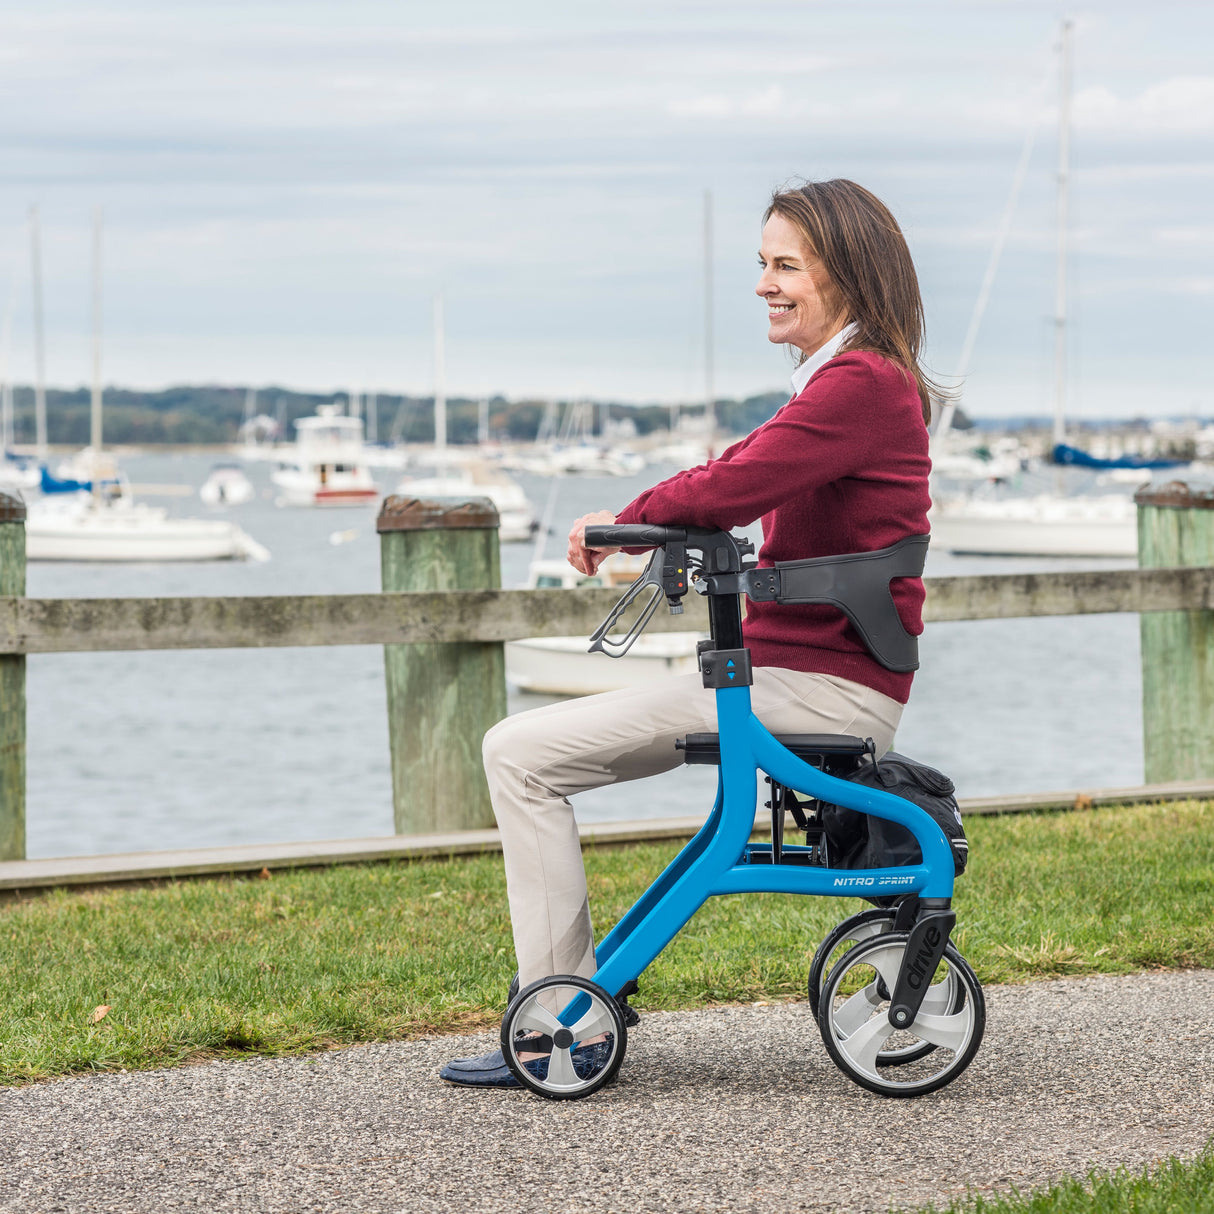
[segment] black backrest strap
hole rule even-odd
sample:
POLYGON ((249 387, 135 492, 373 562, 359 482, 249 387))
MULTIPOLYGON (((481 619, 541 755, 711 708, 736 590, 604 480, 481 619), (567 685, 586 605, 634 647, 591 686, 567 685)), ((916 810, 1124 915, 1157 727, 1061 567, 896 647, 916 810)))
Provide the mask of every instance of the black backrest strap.
POLYGON ((836 607, 845 614, 874 658, 883 666, 895 672, 909 672, 919 668, 917 638, 905 631, 889 588, 892 578, 922 576, 930 536, 923 535, 908 537, 890 547, 878 551, 776 563, 774 567, 780 573, 780 586, 774 601, 786 604, 822 604, 836 607))

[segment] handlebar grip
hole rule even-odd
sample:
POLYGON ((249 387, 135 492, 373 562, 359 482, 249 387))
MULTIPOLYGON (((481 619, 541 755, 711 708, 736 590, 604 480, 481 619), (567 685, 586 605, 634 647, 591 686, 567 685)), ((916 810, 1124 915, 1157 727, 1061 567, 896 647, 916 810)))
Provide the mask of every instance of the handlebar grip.
POLYGON ((683 542, 686 538, 686 528, 644 524, 612 525, 598 524, 585 527, 585 545, 590 548, 615 547, 636 547, 641 548, 658 547, 670 542, 683 542))

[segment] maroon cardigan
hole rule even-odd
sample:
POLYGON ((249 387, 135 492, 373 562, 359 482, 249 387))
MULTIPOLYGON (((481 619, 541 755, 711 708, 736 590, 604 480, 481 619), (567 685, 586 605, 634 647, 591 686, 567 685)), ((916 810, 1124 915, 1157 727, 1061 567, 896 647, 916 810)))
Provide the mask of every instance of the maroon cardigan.
MULTIPOLYGON (((678 474, 640 495, 618 515, 618 523, 684 524, 730 530, 761 520, 764 540, 758 555, 760 567, 782 561, 878 550, 909 536, 928 533, 928 437, 914 380, 898 366, 872 352, 851 352, 833 358, 816 371, 802 392, 772 418, 714 460, 678 474)), ((905 704, 914 676, 887 670, 870 655, 844 615, 833 607, 748 602, 743 632, 754 664, 836 675, 870 687, 905 704)), ((902 623, 914 636, 922 633, 923 580, 900 577, 890 585, 902 623)))

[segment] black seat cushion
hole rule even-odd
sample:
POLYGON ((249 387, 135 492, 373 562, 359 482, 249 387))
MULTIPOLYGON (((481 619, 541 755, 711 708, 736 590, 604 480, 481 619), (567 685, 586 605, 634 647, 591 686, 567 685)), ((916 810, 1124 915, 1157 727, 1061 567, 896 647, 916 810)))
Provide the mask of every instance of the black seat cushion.
MULTIPOLYGON (((816 734, 774 734, 775 739, 800 758, 807 761, 848 756, 859 757, 869 752, 871 744, 868 740, 848 735, 816 734)), ((684 751, 684 762, 688 764, 720 765, 719 735, 715 733, 696 733, 675 741, 676 749, 684 751)))

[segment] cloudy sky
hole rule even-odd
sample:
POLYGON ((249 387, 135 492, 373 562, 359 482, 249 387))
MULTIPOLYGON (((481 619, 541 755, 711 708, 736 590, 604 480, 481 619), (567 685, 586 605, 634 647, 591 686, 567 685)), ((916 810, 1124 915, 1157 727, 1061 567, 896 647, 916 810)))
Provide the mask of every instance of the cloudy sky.
POLYGON ((630 401, 694 400, 703 393, 703 196, 713 192, 717 391, 740 396, 785 384, 786 354, 765 342, 765 311, 753 294, 760 214, 773 187, 794 178, 853 177, 882 195, 905 226, 927 303, 930 368, 946 376, 956 363, 1025 138, 1037 130, 1032 160, 966 384, 966 406, 979 415, 1048 411, 1051 382, 1058 27, 1064 14, 1076 19, 1069 391, 1076 416, 1214 411, 1208 349, 1214 318, 1214 6, 1205 3, 1092 3, 1072 10, 1050 0, 934 2, 676 0, 336 3, 192 0, 0 0, 0 326, 10 311, 10 368, 20 383, 33 377, 28 211, 38 205, 42 233, 48 381, 62 386, 89 379, 90 230, 95 207, 105 209, 105 379, 138 387, 201 381, 428 392, 434 380, 430 319, 435 292, 445 297, 448 387, 453 393, 576 394, 630 401))

